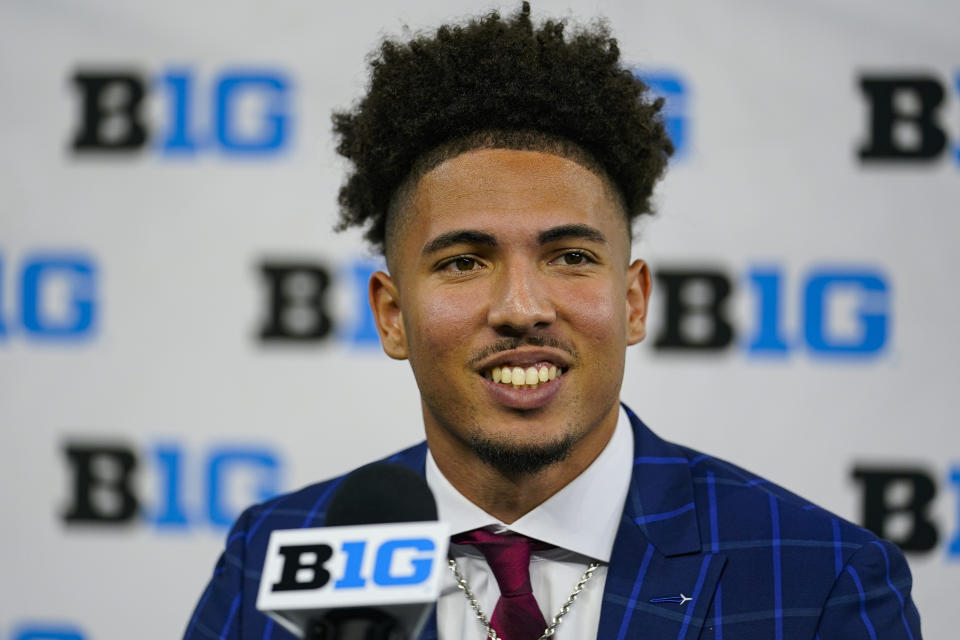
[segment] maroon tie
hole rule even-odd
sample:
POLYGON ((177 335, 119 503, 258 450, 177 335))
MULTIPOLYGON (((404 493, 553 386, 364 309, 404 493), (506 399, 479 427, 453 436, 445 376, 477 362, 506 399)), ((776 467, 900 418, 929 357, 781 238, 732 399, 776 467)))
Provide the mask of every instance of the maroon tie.
POLYGON ((551 548, 549 545, 518 534, 498 535, 482 529, 477 529, 453 536, 452 541, 457 544, 466 544, 476 547, 485 557, 499 586, 501 595, 494 609, 490 624, 502 640, 537 640, 546 629, 546 622, 533 595, 529 571, 530 551, 551 548))

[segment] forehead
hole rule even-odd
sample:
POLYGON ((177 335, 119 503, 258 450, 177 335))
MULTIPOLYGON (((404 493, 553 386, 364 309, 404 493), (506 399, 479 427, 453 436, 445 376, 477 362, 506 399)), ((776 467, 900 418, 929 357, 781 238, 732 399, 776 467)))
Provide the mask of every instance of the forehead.
POLYGON ((546 227, 562 224, 587 224, 601 229, 608 237, 621 235, 628 246, 626 218, 608 181, 582 165, 565 157, 538 151, 501 149, 482 149, 467 152, 441 163, 422 177, 414 192, 408 214, 399 237, 402 253, 419 249, 435 235, 459 228, 475 229, 506 236, 504 240, 521 236, 525 230, 536 234, 546 227))

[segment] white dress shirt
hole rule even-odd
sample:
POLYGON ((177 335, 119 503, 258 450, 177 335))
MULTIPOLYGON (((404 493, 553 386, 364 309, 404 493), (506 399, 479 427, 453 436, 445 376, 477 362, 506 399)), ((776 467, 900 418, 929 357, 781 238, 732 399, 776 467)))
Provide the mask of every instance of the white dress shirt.
MULTIPOLYGON (((439 519, 450 524, 452 534, 485 527, 494 533, 514 532, 552 544, 558 548, 532 553, 530 571, 533 593, 548 624, 569 596, 591 561, 601 564, 556 630, 557 640, 583 640, 596 637, 608 564, 629 488, 633 454, 633 433, 626 413, 621 406, 617 427, 606 447, 585 471, 546 501, 508 526, 471 502, 455 489, 440 471, 429 452, 426 461, 426 479, 437 501, 439 519)), ((440 640, 482 640, 486 634, 464 595, 457 587, 451 572, 446 570, 436 612, 440 640)), ((501 592, 482 554, 472 546, 451 544, 450 551, 489 621, 501 592)))

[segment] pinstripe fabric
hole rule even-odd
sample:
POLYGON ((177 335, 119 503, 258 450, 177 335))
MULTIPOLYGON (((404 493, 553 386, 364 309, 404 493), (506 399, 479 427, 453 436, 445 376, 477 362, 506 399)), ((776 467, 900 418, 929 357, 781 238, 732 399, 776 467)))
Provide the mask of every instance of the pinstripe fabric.
MULTIPOLYGON (((631 486, 621 519, 607 577, 597 638, 607 640, 647 639, 828 640, 921 640, 919 616, 910 597, 911 577, 902 553, 893 545, 767 481, 726 462, 659 439, 627 409, 634 430, 635 452, 631 486), (681 594, 690 600, 679 602, 650 602, 681 594)), ((292 640, 292 636, 254 609, 269 531, 324 525, 327 504, 339 478, 251 507, 240 517, 227 539, 226 547, 188 625, 185 640, 221 639, 292 640)), ((392 456, 391 461, 424 472, 426 446, 422 444, 392 456)), ((436 640, 438 632, 432 620, 419 640, 436 640)))

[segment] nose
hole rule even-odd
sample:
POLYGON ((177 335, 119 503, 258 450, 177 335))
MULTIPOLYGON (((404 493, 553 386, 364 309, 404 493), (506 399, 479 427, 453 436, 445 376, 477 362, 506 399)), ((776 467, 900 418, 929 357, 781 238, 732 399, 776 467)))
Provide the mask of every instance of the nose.
POLYGON ((549 325, 556 320, 556 309, 551 299, 545 277, 534 265, 526 264, 506 265, 496 277, 488 310, 488 323, 501 333, 508 335, 521 335, 549 325))

